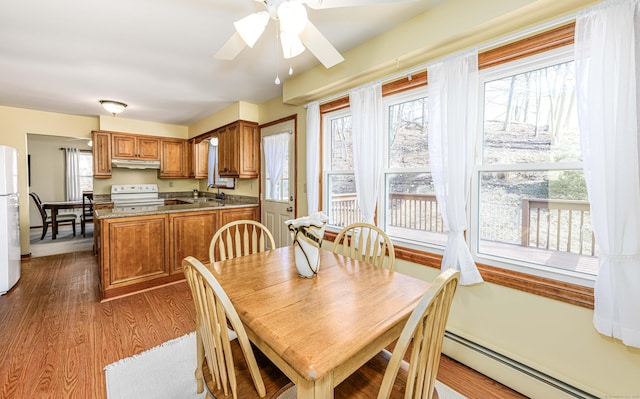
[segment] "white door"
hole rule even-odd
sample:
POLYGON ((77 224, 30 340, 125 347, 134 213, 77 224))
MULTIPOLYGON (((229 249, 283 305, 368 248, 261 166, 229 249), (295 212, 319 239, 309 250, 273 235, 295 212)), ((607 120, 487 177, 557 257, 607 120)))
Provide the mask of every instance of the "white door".
MULTIPOLYGON (((283 121, 274 124, 261 127, 261 149, 262 153, 261 160, 261 196, 262 222, 272 233, 277 247, 292 245, 292 239, 284 222, 289 219, 295 218, 295 188, 296 184, 295 167, 295 116, 289 120, 283 121), (288 144, 287 149, 278 155, 268 155, 265 151, 265 138, 271 136, 272 141, 277 138, 281 139, 288 136, 288 144), (275 167, 281 169, 281 177, 273 185, 268 170, 275 167), (270 161, 275 164, 269 165, 270 161)), ((273 154, 273 150, 268 153, 273 154)))

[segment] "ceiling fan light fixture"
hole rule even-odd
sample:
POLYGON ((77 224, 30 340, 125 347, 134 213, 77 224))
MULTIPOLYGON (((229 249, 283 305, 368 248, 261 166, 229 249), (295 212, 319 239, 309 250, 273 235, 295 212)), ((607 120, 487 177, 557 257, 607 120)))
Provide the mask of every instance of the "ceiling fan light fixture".
POLYGON ((299 35, 304 29, 308 20, 307 12, 305 6, 301 3, 297 1, 284 1, 278 6, 277 13, 280 24, 281 31, 285 32, 292 35, 299 35))
POLYGON ((99 102, 106 111, 110 113, 114 116, 122 112, 127 106, 127 104, 121 102, 110 100, 100 100, 99 102))
POLYGON ((301 41, 297 35, 293 35, 283 31, 280 31, 280 39, 282 48, 283 56, 286 59, 294 58, 304 52, 305 48, 301 41))
POLYGON ((268 12, 264 11, 251 14, 233 23, 236 29, 236 30, 247 45, 252 48, 264 31, 267 24, 270 18, 268 12))

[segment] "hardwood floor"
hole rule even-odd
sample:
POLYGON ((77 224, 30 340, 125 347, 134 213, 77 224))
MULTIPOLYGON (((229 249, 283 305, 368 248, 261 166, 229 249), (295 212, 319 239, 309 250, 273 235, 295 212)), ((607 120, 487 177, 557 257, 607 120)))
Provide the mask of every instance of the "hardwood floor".
MULTIPOLYGON (((0 398, 106 398, 103 367, 113 362, 133 355, 193 331, 195 327, 195 312, 188 287, 182 282, 103 303, 98 302, 98 272, 97 261, 90 251, 29 259, 22 262, 22 277, 14 289, 0 298, 0 398)), ((444 356, 438 379, 470 398, 525 398, 505 387, 444 356)))

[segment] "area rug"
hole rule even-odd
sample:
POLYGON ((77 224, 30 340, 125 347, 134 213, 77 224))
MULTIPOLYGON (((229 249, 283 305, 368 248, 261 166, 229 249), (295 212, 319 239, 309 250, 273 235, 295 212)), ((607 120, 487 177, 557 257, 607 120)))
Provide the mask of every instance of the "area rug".
MULTIPOLYGON (((198 395, 196 391, 196 382, 194 374, 196 359, 195 333, 191 333, 170 341, 134 356, 120 360, 105 367, 107 399, 134 399, 143 398, 166 399, 200 399, 205 397, 205 393, 198 395)), ((436 387, 440 399, 466 399, 466 398, 440 382, 436 382, 436 387)), ((295 398, 295 389, 284 393, 280 398, 282 399, 295 398)))
POLYGON ((169 399, 198 399, 206 397, 204 391, 200 396, 196 392, 197 387, 194 374, 196 361, 196 355, 195 332, 190 334, 174 339, 134 356, 120 360, 105 367, 107 399, 136 399, 140 398, 169 399))

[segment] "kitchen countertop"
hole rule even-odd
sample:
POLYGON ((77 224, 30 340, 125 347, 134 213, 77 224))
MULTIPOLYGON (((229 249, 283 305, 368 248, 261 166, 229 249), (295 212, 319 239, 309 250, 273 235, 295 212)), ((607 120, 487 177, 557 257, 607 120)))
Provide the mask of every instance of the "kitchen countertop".
POLYGON ((105 219, 163 214, 198 211, 201 210, 211 210, 235 208, 258 207, 258 200, 256 197, 234 196, 228 196, 222 201, 209 196, 202 196, 197 198, 191 197, 170 197, 164 199, 171 200, 178 200, 188 202, 187 204, 156 206, 129 208, 97 209, 95 212, 97 219, 105 219))

